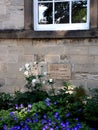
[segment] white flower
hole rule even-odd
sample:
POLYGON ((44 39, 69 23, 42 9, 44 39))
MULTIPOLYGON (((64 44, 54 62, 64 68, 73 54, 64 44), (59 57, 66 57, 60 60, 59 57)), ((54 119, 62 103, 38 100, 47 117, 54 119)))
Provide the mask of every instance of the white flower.
POLYGON ((53 81, 53 79, 49 79, 49 82, 52 83, 53 81))
POLYGON ((33 78, 32 83, 34 83, 38 80, 34 79, 33 78))
POLYGON ((35 65, 38 63, 35 61, 34 64, 35 65))
POLYGON ((30 66, 29 62, 28 64, 27 62, 25 65, 26 70, 29 70, 30 66))
POLYGON ((26 70, 24 73, 25 76, 28 76, 29 74, 28 70, 27 72, 26 70))
POLYGON ((68 91, 69 94, 72 94, 74 92, 72 91, 68 91))
POLYGON ((41 82, 44 84, 47 82, 43 81, 41 82))
POLYGON ((47 75, 47 72, 44 72, 43 75, 47 75))

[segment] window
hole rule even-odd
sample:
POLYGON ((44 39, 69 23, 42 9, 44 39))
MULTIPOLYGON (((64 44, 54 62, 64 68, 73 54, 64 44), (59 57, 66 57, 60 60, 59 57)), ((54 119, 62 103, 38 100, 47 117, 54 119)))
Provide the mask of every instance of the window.
POLYGON ((61 39, 61 38, 65 39, 69 38, 73 39, 72 38, 78 39, 76 38, 98 38, 98 0, 24 0, 24 29, 16 30, 0 30, 0 38, 25 38, 42 39, 40 38, 47 39, 61 39), (50 14, 47 15, 46 10, 49 9, 50 6, 51 8, 49 11, 50 14), (51 17, 50 19, 47 18, 51 17), (77 6, 78 8, 78 9, 76 8, 77 6), (41 10, 42 7, 42 12, 41 10), (58 11, 60 10, 61 12, 58 11))
POLYGON ((89 18, 90 12, 90 0, 34 0, 34 30, 44 31, 59 30, 82 30, 89 29, 90 22, 89 18))

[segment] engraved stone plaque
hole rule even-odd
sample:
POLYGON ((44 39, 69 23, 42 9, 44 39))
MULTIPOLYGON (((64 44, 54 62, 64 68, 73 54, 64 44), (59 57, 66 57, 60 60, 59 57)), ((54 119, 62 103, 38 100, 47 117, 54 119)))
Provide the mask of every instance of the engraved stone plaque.
POLYGON ((69 64, 49 64, 48 67, 48 71, 50 78, 57 79, 66 79, 67 80, 71 78, 71 68, 69 64))

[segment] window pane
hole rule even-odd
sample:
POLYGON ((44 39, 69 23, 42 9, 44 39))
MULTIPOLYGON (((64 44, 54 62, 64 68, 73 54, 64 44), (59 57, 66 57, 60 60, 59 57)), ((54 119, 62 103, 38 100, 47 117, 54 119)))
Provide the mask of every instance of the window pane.
POLYGON ((56 2, 55 5, 55 23, 69 23, 69 2, 56 2))
POLYGON ((37 0, 40 1, 54 1, 52 0, 37 0))
POLYGON ((38 3, 38 7, 39 17, 38 15, 39 24, 52 24, 53 22, 53 18, 52 14, 53 10, 52 12, 53 8, 52 10, 53 6, 52 8, 52 3, 40 3, 39 5, 38 3))
POLYGON ((72 23, 86 23, 87 21, 87 0, 82 0, 84 1, 73 1, 72 4, 72 23))

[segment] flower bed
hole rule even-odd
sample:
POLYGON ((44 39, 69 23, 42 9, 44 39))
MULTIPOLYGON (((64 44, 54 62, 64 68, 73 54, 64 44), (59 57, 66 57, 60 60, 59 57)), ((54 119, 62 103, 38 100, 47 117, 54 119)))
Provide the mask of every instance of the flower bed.
POLYGON ((64 85, 65 86, 63 89, 59 90, 59 94, 55 93, 54 84, 54 83, 53 79, 49 79, 47 73, 40 73, 40 74, 36 72, 38 65, 39 64, 34 63, 33 65, 27 64, 26 64, 24 68, 23 68, 26 80, 27 81, 25 87, 27 87, 29 91, 24 93, 20 92, 14 92, 16 93, 12 96, 9 94, 4 93, 0 93, 0 129, 3 130, 97 130, 98 128, 97 123, 98 125, 98 89, 94 89, 93 91, 93 95, 92 96, 86 95, 85 90, 81 87, 76 87, 70 84, 65 82, 64 85), (48 84, 50 87, 49 93, 48 91, 43 91, 42 88, 44 84, 48 84))

